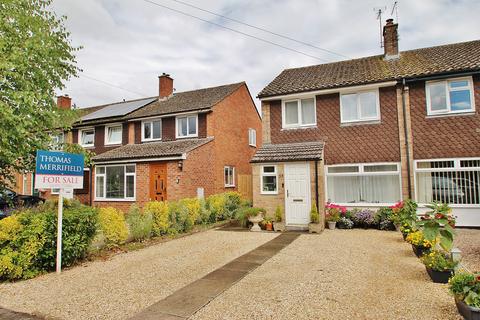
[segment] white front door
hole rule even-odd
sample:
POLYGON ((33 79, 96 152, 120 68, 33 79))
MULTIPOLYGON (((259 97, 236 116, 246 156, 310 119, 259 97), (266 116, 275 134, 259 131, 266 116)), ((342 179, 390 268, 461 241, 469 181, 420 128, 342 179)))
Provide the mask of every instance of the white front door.
POLYGON ((285 186, 285 209, 286 225, 307 225, 310 221, 310 203, 311 199, 310 194, 310 168, 308 163, 304 162, 296 162, 292 163, 286 163, 284 172, 285 186))

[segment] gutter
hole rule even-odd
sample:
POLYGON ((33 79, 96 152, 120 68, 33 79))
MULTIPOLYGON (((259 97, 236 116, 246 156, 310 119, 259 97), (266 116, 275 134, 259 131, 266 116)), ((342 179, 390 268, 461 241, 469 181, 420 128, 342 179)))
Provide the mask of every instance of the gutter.
POLYGON ((412 199, 412 195, 411 174, 411 168, 410 149, 410 145, 408 131, 408 127, 406 112, 406 100, 405 96, 406 78, 402 79, 402 99, 403 119, 404 125, 405 145, 406 149, 407 171, 407 181, 408 195, 410 199, 412 199))
POLYGON ((101 160, 95 161, 94 159, 94 165, 112 164, 123 163, 128 163, 149 162, 159 161, 178 160, 184 160, 188 157, 186 157, 186 153, 183 154, 178 156, 163 157, 157 158, 140 158, 124 159, 114 160, 116 159, 106 160, 101 160))
POLYGON ((436 80, 451 78, 452 76, 457 77, 459 77, 471 75, 480 74, 480 70, 476 70, 478 71, 460 72, 461 73, 453 71, 427 76, 422 77, 404 78, 402 79, 402 83, 407 83, 419 81, 436 80))

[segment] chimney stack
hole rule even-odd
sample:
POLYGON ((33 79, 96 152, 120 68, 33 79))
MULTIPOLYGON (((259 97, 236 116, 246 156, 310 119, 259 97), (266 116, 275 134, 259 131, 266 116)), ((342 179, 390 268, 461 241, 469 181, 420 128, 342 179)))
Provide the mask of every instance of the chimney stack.
POLYGON ((159 97, 160 99, 168 97, 173 94, 173 79, 168 74, 164 73, 159 77, 159 97))
POLYGON ((399 57, 398 40, 398 24, 394 23, 392 19, 387 19, 386 24, 383 29, 384 45, 384 53, 385 59, 389 60, 390 59, 394 59, 399 57))
POLYGON ((72 99, 67 95, 57 96, 57 104, 58 108, 63 109, 71 109, 71 101, 72 99))

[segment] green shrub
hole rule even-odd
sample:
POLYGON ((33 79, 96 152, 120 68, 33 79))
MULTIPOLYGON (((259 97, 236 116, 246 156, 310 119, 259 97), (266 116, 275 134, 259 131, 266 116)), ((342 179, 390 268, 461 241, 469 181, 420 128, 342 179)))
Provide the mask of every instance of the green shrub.
POLYGON ((103 232, 105 239, 105 243, 107 247, 111 247, 119 245, 125 243, 128 237, 128 229, 123 212, 112 207, 108 207, 104 208, 100 208, 99 213, 99 224, 100 228, 103 232))
POLYGON ((152 231, 153 235, 158 236, 163 235, 167 233, 170 227, 169 210, 169 205, 167 201, 163 202, 153 201, 147 203, 144 208, 144 213, 152 215, 153 220, 152 231))
MULTIPOLYGON (((49 201, 36 208, 19 212, 9 218, 0 221, 0 279, 6 280, 25 279, 33 277, 37 274, 55 269, 56 257, 57 213, 56 202, 49 201)), ((97 210, 83 205, 76 201, 66 201, 64 204, 62 236, 62 266, 68 266, 85 257, 96 231, 97 219, 97 210)))
POLYGON ((152 214, 146 212, 142 213, 139 207, 135 204, 130 207, 126 220, 128 224, 131 238, 136 241, 141 241, 150 238, 152 232, 153 222, 152 214))
POLYGON ((171 226, 168 234, 174 234, 179 233, 186 232, 192 229, 193 225, 191 218, 190 220, 189 212, 188 208, 183 204, 185 203, 181 202, 169 202, 169 213, 171 226))
POLYGON ((232 191, 222 194, 225 198, 225 205, 224 218, 226 219, 230 219, 234 217, 237 211, 241 206, 242 201, 241 194, 237 192, 232 191))
POLYGON ((187 210, 188 215, 187 219, 188 219, 187 225, 192 226, 199 221, 202 208, 201 209, 202 205, 199 199, 195 198, 188 198, 180 200, 180 204, 187 210))
POLYGON ((280 206, 277 206, 275 212, 275 222, 282 222, 283 218, 283 214, 282 209, 280 206))
POLYGON ((310 217, 311 223, 319 223, 319 214, 317 208, 315 204, 312 204, 311 210, 310 213, 310 217))
POLYGON ((226 209, 226 197, 222 194, 215 194, 208 197, 207 196, 206 203, 206 207, 207 209, 210 213, 210 222, 220 221, 226 219, 225 215, 226 209))
POLYGON ((395 230, 394 220, 394 214, 392 209, 387 207, 383 207, 376 211, 374 218, 375 224, 381 230, 395 230))

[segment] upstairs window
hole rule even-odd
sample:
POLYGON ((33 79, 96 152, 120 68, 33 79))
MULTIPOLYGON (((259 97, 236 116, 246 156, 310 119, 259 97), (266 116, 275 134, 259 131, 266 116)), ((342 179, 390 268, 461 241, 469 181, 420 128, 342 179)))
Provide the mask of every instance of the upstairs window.
POLYGON ((84 147, 92 147, 94 146, 94 142, 95 130, 92 128, 88 129, 83 129, 79 130, 79 141, 81 146, 84 147))
POLYGON ((455 113, 470 112, 474 111, 473 89, 472 78, 468 77, 469 78, 460 78, 448 80, 427 82, 426 85, 427 113, 429 115, 446 114, 455 113))
POLYGON ((105 127, 105 145, 109 145, 120 144, 122 143, 122 127, 121 123, 116 125, 110 125, 105 127))
POLYGON ((158 119, 154 120, 142 121, 142 141, 146 141, 161 140, 162 136, 162 124, 161 119, 158 119))
POLYGON ((308 99, 301 99, 285 101, 283 102, 282 111, 282 124, 283 128, 290 128, 306 126, 312 126, 316 125, 316 121, 315 98, 310 98, 308 99))
POLYGON ((256 130, 251 128, 250 127, 248 131, 248 135, 249 145, 255 147, 256 147, 256 130))
POLYGON ((198 135, 198 115, 194 114, 196 115, 182 116, 176 117, 177 134, 177 138, 197 137, 198 135))
POLYGON ((380 120, 380 112, 378 90, 373 90, 371 91, 364 91, 355 93, 341 94, 340 97, 340 105, 341 123, 346 123, 366 121, 371 121, 380 120))
POLYGON ((231 166, 225 166, 224 169, 224 186, 227 187, 235 187, 235 168, 231 166))

